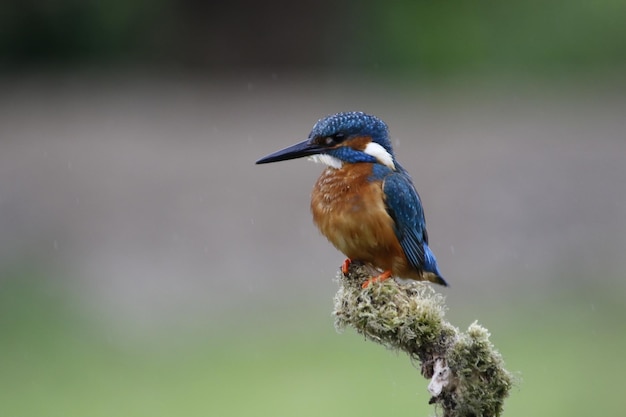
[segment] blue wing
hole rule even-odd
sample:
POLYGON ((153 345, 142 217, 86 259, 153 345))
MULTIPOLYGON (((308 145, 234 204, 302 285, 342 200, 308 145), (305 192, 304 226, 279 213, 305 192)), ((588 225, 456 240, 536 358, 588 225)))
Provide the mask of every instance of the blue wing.
POLYGON ((383 181, 383 191, 387 211, 394 222, 395 233, 408 261, 413 268, 429 272, 435 275, 437 283, 446 286, 446 281, 440 274, 435 256, 428 246, 428 235, 426 229, 424 214, 420 198, 412 183, 410 176, 400 165, 396 163, 397 171, 393 171, 386 167, 376 164, 373 170, 373 178, 383 181))
POLYGON ((425 250, 425 246, 428 242, 423 209, 419 196, 414 187, 407 173, 400 171, 395 171, 384 177, 383 188, 387 210, 395 223, 395 233, 406 256, 411 265, 417 269, 424 269, 432 254, 428 248, 428 255, 425 250))

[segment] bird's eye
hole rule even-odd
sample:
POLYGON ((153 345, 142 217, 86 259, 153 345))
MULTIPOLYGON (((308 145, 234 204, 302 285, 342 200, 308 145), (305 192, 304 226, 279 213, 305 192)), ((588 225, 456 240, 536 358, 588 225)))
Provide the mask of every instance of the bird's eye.
POLYGON ((335 145, 340 143, 346 139, 346 137, 344 133, 335 133, 334 135, 328 136, 324 138, 324 143, 328 146, 330 146, 335 145))
POLYGON ((320 136, 316 138, 316 142, 320 145, 328 147, 332 147, 339 144, 347 139, 347 134, 340 132, 325 136, 320 136))

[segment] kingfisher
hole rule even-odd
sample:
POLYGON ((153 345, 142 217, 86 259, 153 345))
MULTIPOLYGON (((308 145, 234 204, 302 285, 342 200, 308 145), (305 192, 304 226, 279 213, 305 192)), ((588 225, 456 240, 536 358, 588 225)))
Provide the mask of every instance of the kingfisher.
POLYGON ((381 282, 393 277, 433 282, 447 287, 446 282, 439 271, 435 256, 428 245, 429 241, 422 204, 409 173, 400 165, 392 149, 388 126, 377 117, 361 112, 342 112, 320 119, 314 126, 307 139, 262 158, 255 164, 265 164, 308 156, 313 162, 323 163, 326 167, 314 186, 311 197, 311 209, 314 222, 324 236, 347 257, 341 268, 346 276, 351 262, 357 261, 374 268, 379 273, 362 284, 364 289, 375 282, 381 282))

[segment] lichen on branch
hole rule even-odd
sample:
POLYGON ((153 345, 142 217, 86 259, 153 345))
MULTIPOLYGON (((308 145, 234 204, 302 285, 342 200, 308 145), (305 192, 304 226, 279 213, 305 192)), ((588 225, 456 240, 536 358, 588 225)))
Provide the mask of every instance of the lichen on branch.
POLYGON ((414 281, 398 283, 392 279, 379 283, 373 283, 363 290, 362 283, 373 275, 371 269, 357 263, 351 263, 348 275, 339 274, 340 287, 335 297, 335 325, 339 331, 351 326, 368 339, 381 344, 388 348, 406 352, 412 360, 417 360, 421 365, 421 375, 431 380, 428 389, 432 396, 429 403, 441 405, 444 417, 493 417, 501 415, 504 401, 513 383, 512 375, 506 370, 501 356, 489 340, 489 331, 474 322, 464 334, 444 319, 446 307, 444 297, 435 291, 430 284, 414 281))

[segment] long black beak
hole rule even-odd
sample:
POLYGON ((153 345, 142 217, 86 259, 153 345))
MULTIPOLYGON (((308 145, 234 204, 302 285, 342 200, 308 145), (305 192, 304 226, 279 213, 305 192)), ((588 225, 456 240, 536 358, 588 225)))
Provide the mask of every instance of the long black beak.
POLYGON ((324 148, 316 144, 310 143, 308 139, 304 141, 278 151, 256 161, 256 164, 263 164, 287 160, 318 154, 322 152, 324 148))

